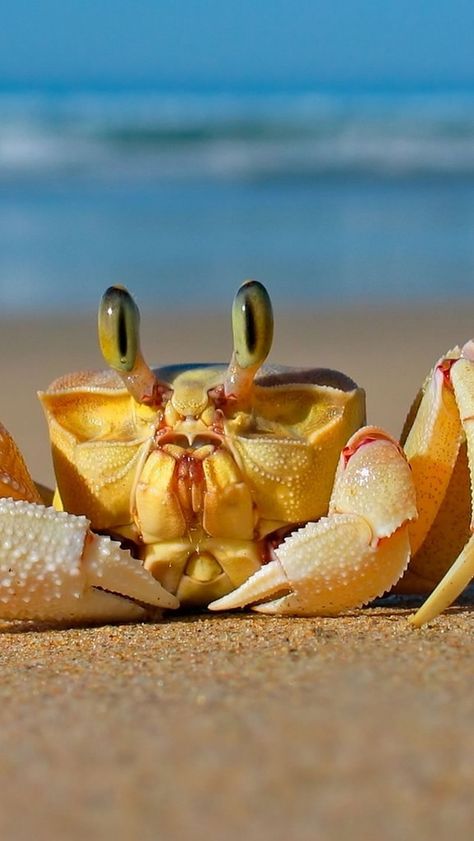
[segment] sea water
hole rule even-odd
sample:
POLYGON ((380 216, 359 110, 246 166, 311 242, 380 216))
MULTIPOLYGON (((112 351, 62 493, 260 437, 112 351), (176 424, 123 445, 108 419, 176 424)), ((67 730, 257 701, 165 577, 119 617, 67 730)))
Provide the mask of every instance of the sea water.
POLYGON ((109 284, 122 283, 132 289, 140 303, 165 308, 184 306, 196 309, 227 307, 237 285, 248 276, 262 279, 279 305, 310 307, 423 300, 440 301, 471 296, 474 290, 474 90, 374 91, 330 90, 175 91, 118 88, 108 89, 0 89, 0 313, 93 310, 101 293, 109 284))

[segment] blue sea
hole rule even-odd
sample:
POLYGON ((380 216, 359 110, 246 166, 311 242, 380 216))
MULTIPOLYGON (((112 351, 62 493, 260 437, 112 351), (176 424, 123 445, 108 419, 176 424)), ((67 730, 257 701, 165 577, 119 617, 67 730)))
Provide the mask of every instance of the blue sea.
POLYGON ((474 291, 474 90, 238 90, 240 91, 73 88, 0 89, 0 306, 3 314, 93 310, 103 289, 113 283, 126 283, 140 303, 160 307, 226 308, 238 283, 249 276, 264 281, 279 305, 324 306, 465 298, 474 291))

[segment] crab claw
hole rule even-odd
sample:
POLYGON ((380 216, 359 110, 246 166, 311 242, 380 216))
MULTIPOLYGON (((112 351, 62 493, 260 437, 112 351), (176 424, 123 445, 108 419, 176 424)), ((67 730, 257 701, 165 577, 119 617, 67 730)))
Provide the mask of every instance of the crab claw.
POLYGON ((375 427, 365 427, 353 435, 341 455, 328 515, 316 523, 310 523, 287 538, 275 551, 275 559, 264 566, 235 591, 209 605, 211 610, 225 610, 252 604, 254 610, 269 614, 332 615, 365 604, 389 590, 406 569, 410 555, 407 523, 416 517, 415 492, 410 470, 398 443, 375 427))
POLYGON ((65 622, 100 622, 129 620, 143 618, 150 608, 176 608, 179 604, 178 600, 161 586, 130 553, 108 537, 91 534, 88 519, 24 501, 2 498, 0 504, 0 618, 65 622))

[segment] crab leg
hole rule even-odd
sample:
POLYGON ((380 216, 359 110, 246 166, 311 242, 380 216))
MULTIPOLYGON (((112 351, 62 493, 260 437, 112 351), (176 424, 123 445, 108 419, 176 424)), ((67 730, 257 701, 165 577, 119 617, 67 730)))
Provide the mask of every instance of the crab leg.
POLYGON ((253 603, 253 609, 265 613, 311 615, 333 615, 368 602, 387 591, 403 573, 409 561, 408 522, 416 516, 414 488, 409 468, 397 443, 384 433, 374 427, 365 427, 352 436, 341 456, 329 509, 329 515, 316 523, 309 523, 284 541, 275 552, 276 557, 232 593, 212 603, 210 610, 225 610, 253 603), (272 601, 255 604, 272 596, 272 601))
MULTIPOLYGON (((451 392, 457 406, 452 410, 453 420, 457 419, 457 439, 464 432, 466 439, 469 465, 472 478, 474 462, 474 357, 471 342, 463 348, 461 358, 444 361, 447 372, 444 387, 446 399, 451 392)), ((474 520, 471 513, 471 535, 459 556, 424 604, 410 621, 416 627, 420 627, 437 616, 451 604, 462 592, 474 576, 474 520)), ((474 511, 474 487, 471 478, 471 512, 474 511)), ((435 451, 441 448, 433 447, 435 451)), ((410 459, 411 453, 407 453, 410 459)))
POLYGON ((402 444, 413 473, 417 497, 418 519, 410 525, 410 539, 413 557, 420 547, 435 519, 446 493, 459 451, 462 438, 462 431, 455 393, 451 385, 451 370, 456 360, 447 358, 441 360, 436 366, 427 384, 413 424, 406 439, 402 444))
POLYGON ((20 451, 14 440, 4 426, 0 423, 0 497, 10 497, 14 499, 22 499, 31 502, 41 503, 42 499, 30 475, 20 451))

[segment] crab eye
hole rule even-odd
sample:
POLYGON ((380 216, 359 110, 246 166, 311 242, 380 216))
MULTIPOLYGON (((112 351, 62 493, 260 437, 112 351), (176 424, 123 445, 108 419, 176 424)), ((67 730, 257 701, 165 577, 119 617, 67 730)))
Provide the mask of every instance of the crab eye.
POLYGON ((248 280, 240 287, 234 299, 232 311, 232 320, 235 360, 240 367, 246 369, 259 367, 267 357, 271 347, 273 335, 273 317, 271 301, 265 287, 256 280, 248 280))
POLYGON ((273 335, 273 316, 271 302, 265 287, 257 281, 249 280, 240 287, 234 299, 232 311, 232 321, 234 344, 234 349, 230 363, 224 379, 224 393, 226 397, 232 397, 240 403, 241 407, 250 404, 254 378, 270 351, 273 335))
POLYGON ((102 298, 99 309, 98 322, 99 341, 102 353, 109 366, 120 372, 131 372, 135 366, 139 352, 139 323, 140 319, 138 307, 127 289, 122 286, 116 285, 108 288, 102 298))
POLYGON ((137 305, 125 287, 117 285, 108 288, 101 299, 98 316, 98 324, 99 342, 103 356, 108 365, 119 373, 127 389, 139 403, 154 405, 161 403, 166 387, 158 381, 154 373, 144 360, 140 350, 139 331, 140 314, 137 305))

